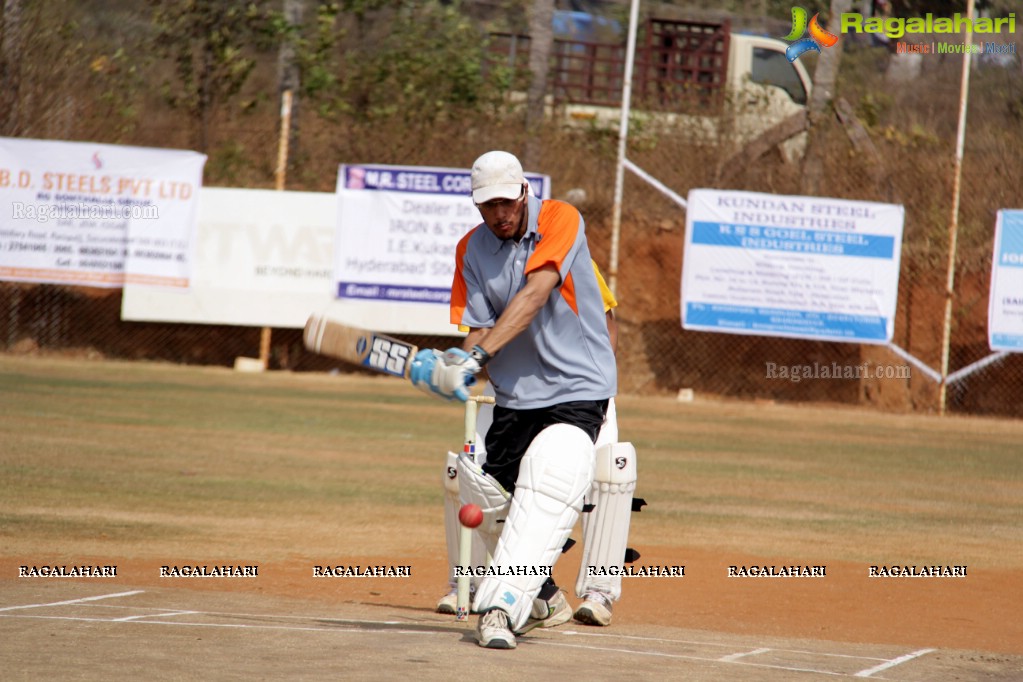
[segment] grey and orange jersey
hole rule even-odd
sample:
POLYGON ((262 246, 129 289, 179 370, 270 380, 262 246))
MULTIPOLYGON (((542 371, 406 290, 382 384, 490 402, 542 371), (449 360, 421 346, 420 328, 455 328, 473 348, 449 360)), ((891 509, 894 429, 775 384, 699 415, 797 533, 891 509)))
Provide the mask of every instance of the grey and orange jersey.
POLYGON ((514 297, 525 285, 527 275, 549 264, 556 267, 561 280, 528 327, 498 352, 487 366, 499 406, 515 409, 533 409, 576 400, 606 400, 617 393, 617 369, 607 330, 604 303, 587 244, 583 218, 571 204, 529 196, 528 201, 527 230, 520 241, 498 239, 483 223, 472 230, 458 243, 451 301, 451 323, 476 328, 491 328, 514 297))

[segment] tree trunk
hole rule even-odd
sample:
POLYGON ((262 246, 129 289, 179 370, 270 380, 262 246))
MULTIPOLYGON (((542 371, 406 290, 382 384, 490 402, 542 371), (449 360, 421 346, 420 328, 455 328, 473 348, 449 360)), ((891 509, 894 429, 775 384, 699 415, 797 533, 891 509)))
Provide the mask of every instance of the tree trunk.
MULTIPOLYGON (((283 96, 284 91, 292 91, 290 126, 288 133, 289 167, 293 165, 290 159, 295 158, 298 148, 298 109, 300 101, 299 91, 301 83, 301 71, 296 57, 295 42, 297 36, 293 37, 289 34, 281 43, 278 60, 279 95, 283 96)), ((303 20, 303 0, 283 0, 283 10, 285 22, 297 32, 300 28, 303 20)))
POLYGON ((7 136, 17 136, 20 132, 20 56, 22 52, 22 15, 21 0, 3 0, 2 28, 0 32, 0 109, 3 113, 0 122, 0 134, 7 136))
POLYGON ((538 0, 532 4, 529 16, 530 43, 529 64, 531 76, 530 85, 527 95, 526 136, 523 164, 526 169, 538 170, 541 162, 540 155, 541 141, 538 135, 545 116, 548 74, 553 43, 553 20, 554 0, 538 0))
MULTIPOLYGON (((802 178, 802 193, 806 195, 818 195, 822 184, 824 145, 816 143, 821 134, 821 127, 830 119, 836 81, 842 55, 843 38, 833 46, 822 50, 813 77, 813 89, 808 108, 809 126, 807 150, 804 159, 802 178)), ((841 15, 850 11, 852 0, 831 0, 828 28, 832 33, 837 33, 841 15)))
POLYGON ((208 154, 210 120, 213 106, 212 83, 215 57, 212 53, 212 48, 207 41, 202 48, 202 64, 199 75, 199 84, 197 96, 197 109, 199 128, 198 151, 208 154))

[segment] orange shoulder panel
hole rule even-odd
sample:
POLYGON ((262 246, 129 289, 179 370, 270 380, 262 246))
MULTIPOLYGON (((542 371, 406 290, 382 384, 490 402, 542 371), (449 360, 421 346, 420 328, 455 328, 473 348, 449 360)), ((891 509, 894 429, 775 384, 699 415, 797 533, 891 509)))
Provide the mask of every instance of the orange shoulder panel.
POLYGON ((467 289, 463 274, 463 264, 468 242, 471 236, 478 228, 478 226, 469 231, 466 235, 461 238, 456 247, 455 262, 455 270, 451 290, 450 313, 450 322, 457 325, 461 323, 467 303, 467 289))
POLYGON ((538 218, 538 232, 541 237, 534 252, 526 265, 525 274, 551 263, 560 271, 563 262, 575 242, 579 228, 580 214, 573 206, 564 202, 547 200, 543 202, 538 218))
MULTIPOLYGON (((579 229, 580 215, 577 209, 568 203, 557 201, 544 201, 538 219, 538 232, 541 237, 534 252, 527 263, 525 270, 527 274, 549 264, 554 266, 560 272, 565 258, 571 250, 577 237, 579 229)), ((567 273, 559 287, 559 293, 577 316, 578 314, 575 286, 571 273, 567 273)))

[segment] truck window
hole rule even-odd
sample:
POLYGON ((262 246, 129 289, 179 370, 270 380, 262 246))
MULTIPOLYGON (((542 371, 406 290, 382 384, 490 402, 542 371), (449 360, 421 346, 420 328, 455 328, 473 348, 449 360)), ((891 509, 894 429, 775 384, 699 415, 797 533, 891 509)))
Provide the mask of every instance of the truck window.
POLYGON ((751 81, 759 84, 778 87, 785 91, 796 104, 805 105, 808 100, 804 86, 797 73, 783 53, 775 50, 755 47, 753 53, 751 76, 751 81))

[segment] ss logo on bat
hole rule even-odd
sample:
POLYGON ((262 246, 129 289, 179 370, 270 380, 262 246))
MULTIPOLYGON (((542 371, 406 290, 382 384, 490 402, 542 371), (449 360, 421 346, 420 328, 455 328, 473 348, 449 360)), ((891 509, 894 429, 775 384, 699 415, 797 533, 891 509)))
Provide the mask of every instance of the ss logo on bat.
POLYGON ((366 361, 368 365, 379 370, 400 376, 404 376, 405 369, 408 359, 409 347, 403 344, 393 343, 386 339, 374 338, 370 354, 366 361))

